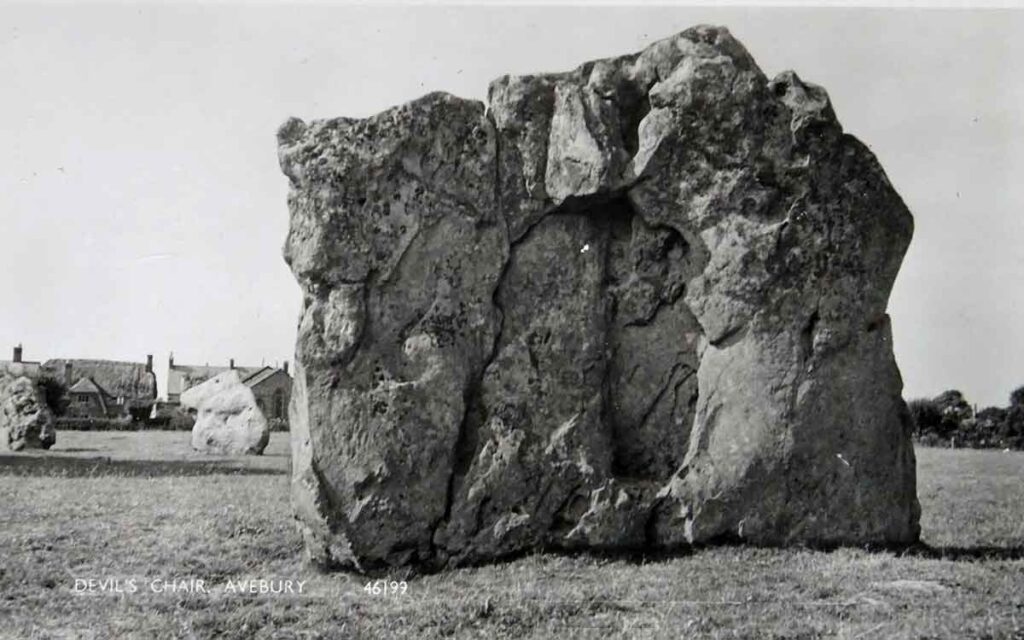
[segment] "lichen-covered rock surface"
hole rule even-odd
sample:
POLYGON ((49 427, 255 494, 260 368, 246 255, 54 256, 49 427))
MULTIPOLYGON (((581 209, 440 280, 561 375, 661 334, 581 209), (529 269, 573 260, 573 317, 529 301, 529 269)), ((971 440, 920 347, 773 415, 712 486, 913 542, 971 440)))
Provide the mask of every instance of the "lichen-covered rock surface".
POLYGON ((55 419, 45 400, 44 394, 32 377, 21 370, 21 365, 17 363, 0 368, 0 451, 6 450, 17 451, 25 449, 49 449, 56 441, 55 419))
POLYGON ((181 394, 181 405, 195 411, 196 415, 191 434, 191 447, 200 452, 218 455, 261 455, 269 442, 270 432, 269 425, 251 389, 242 382, 236 370, 228 370, 181 394))
POLYGON ((695 27, 633 55, 591 62, 570 73, 498 78, 490 87, 488 105, 437 92, 366 119, 290 120, 279 130, 279 158, 290 185, 291 224, 284 254, 304 292, 292 402, 293 502, 311 557, 320 564, 370 571, 407 564, 429 569, 485 561, 534 548, 665 549, 730 538, 762 544, 902 544, 917 540, 919 515, 909 420, 892 351, 887 299, 913 230, 911 216, 868 148, 841 130, 824 91, 789 72, 769 80, 725 28, 695 27))

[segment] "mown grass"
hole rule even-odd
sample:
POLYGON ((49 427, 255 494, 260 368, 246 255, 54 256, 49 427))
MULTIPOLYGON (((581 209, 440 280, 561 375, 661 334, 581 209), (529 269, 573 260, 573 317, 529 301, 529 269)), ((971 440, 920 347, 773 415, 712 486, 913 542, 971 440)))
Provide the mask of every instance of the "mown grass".
POLYGON ((716 547, 674 557, 648 559, 538 554, 507 563, 409 579, 405 595, 370 595, 363 590, 366 579, 350 574, 321 575, 301 561, 301 539, 291 523, 287 492, 288 476, 287 434, 275 434, 263 458, 211 459, 189 453, 186 434, 170 432, 115 433, 62 432, 50 453, 0 454, 0 638, 815 638, 1024 638, 1024 453, 919 449, 919 486, 925 547, 899 553, 844 549, 828 551, 716 547), (225 580, 247 578, 304 580, 302 595, 234 594, 222 590, 225 580), (75 578, 136 579, 138 593, 75 595, 75 578), (202 578, 211 594, 152 593, 147 586, 151 579, 202 578))

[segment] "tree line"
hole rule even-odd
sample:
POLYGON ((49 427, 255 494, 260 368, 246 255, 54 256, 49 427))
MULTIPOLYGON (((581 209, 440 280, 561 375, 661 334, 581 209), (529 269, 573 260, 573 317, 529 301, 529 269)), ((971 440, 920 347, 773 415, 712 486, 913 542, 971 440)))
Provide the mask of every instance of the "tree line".
POLYGON ((1011 392, 1008 407, 988 407, 976 412, 961 392, 957 390, 949 390, 931 399, 922 398, 911 400, 908 404, 913 422, 915 438, 925 445, 980 448, 1024 449, 1024 386, 1011 392))

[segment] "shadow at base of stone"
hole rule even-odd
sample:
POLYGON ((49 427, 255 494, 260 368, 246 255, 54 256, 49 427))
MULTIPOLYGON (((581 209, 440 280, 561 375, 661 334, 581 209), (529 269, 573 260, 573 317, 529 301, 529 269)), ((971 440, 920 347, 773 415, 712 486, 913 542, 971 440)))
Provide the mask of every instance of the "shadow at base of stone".
MULTIPOLYGON (((434 574, 448 570, 491 566, 514 562, 535 555, 548 555, 641 565, 676 560, 715 550, 732 549, 737 551, 753 549, 799 552, 829 553, 851 550, 872 554, 894 554, 900 557, 960 561, 1004 561, 1024 559, 1024 545, 1016 546, 981 545, 971 547, 931 546, 921 542, 909 544, 877 544, 861 545, 805 542, 791 545, 754 544, 732 536, 722 536, 706 543, 652 548, 569 548, 548 545, 504 554, 496 558, 460 562, 455 566, 429 563, 399 568, 403 579, 434 574)), ((316 566, 318 571, 325 574, 339 572, 378 577, 395 575, 396 567, 369 567, 360 572, 339 565, 330 567, 316 566)))
POLYGON ((922 543, 904 549, 900 556, 967 562, 980 561, 1011 561, 1024 559, 1024 544, 1007 546, 991 545, 959 546, 933 546, 922 543))
POLYGON ((287 471, 279 469, 248 467, 244 459, 227 458, 212 460, 189 459, 173 460, 123 460, 106 457, 65 457, 34 451, 0 455, 0 476, 76 478, 83 477, 149 477, 225 475, 285 475, 287 471))

